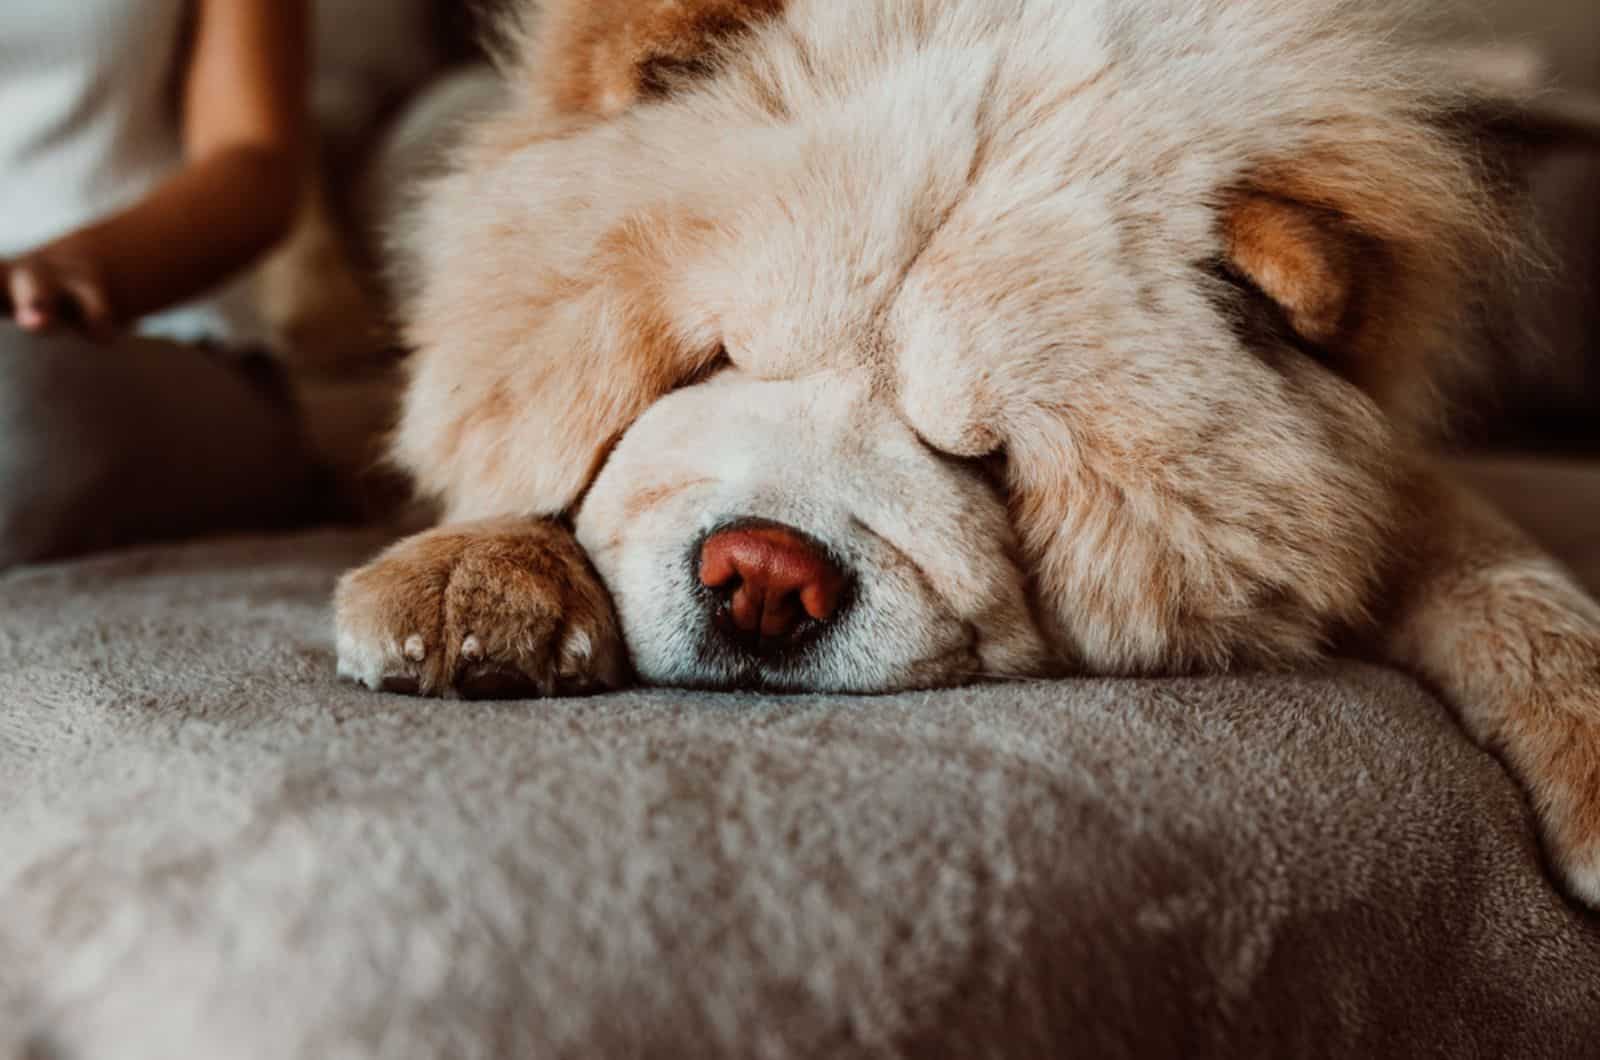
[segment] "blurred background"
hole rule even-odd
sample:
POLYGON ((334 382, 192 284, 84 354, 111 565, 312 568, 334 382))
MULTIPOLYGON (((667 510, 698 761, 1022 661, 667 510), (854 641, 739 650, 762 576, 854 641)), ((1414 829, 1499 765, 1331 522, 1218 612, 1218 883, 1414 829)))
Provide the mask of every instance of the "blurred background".
POLYGON ((1452 0, 1447 23, 1462 36, 1479 36, 1507 42, 1521 42, 1540 48, 1558 81, 1572 87, 1600 88, 1600 5, 1591 0, 1452 0))
MULTIPOLYGON (((1600 143, 1552 152, 1530 159, 1527 177, 1550 254, 1551 272, 1532 284, 1521 308, 1524 318, 1509 333, 1484 392, 1475 396, 1462 438, 1495 448, 1544 452, 1600 454, 1600 143)), ((1450 0, 1440 35, 1520 50, 1537 57, 1548 92, 1571 94, 1587 105, 1600 100, 1600 3, 1595 0, 1450 0)))

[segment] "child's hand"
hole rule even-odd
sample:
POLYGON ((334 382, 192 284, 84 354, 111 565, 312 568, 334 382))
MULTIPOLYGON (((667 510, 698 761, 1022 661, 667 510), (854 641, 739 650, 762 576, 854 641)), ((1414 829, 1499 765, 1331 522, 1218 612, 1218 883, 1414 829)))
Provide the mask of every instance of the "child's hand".
POLYGON ((116 319, 99 269, 90 261, 78 256, 53 252, 48 248, 16 259, 0 259, 0 311, 8 312, 22 329, 35 332, 64 328, 76 330, 98 339, 108 338, 116 332, 116 319))

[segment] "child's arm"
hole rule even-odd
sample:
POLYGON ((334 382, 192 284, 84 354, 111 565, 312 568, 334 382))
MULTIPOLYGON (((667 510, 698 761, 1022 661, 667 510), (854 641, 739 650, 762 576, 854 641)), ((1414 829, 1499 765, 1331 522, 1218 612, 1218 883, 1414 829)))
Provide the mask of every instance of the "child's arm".
POLYGON ((66 324, 102 334, 145 315, 189 300, 239 272, 286 234, 293 218, 301 176, 308 69, 308 16, 306 0, 199 0, 193 47, 182 81, 184 165, 172 177, 131 208, 11 261, 0 260, 0 291, 9 297, 17 324, 35 330, 66 324))

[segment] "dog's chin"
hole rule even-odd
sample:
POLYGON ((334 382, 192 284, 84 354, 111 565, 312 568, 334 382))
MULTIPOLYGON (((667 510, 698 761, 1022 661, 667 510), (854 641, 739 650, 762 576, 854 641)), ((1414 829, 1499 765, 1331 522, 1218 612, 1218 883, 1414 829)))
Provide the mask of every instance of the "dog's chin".
POLYGON ((838 383, 723 381, 685 389, 658 403, 620 442, 576 515, 577 536, 612 594, 636 672, 648 684, 709 689, 873 693, 962 685, 987 675, 1027 676, 1045 673, 1050 655, 1031 617, 1024 580, 1015 564, 1005 506, 979 473, 930 452, 892 415, 882 414, 838 383), (741 582, 708 585, 703 555, 708 539, 750 526, 776 533, 835 582, 825 614, 809 615, 791 607, 791 619, 777 635, 736 619, 731 599, 741 582))
POLYGON ((649 685, 715 691, 750 691, 774 693, 834 693, 867 695, 955 687, 982 677, 982 664, 971 644, 951 644, 947 650, 926 659, 895 662, 885 658, 874 649, 875 636, 868 626, 797 649, 754 654, 726 641, 720 631, 697 617, 681 612, 677 618, 667 614, 659 626, 647 620, 632 624, 627 633, 630 643, 641 646, 633 652, 639 676, 649 685))

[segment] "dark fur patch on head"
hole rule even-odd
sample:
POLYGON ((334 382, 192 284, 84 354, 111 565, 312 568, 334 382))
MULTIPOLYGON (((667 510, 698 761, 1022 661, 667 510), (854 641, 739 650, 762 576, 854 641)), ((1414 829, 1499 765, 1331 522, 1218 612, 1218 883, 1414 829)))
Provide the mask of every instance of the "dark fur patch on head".
POLYGON ((787 0, 568 0, 552 4, 539 20, 539 57, 534 72, 559 110, 607 116, 617 114, 640 101, 660 99, 684 85, 714 73, 717 51, 762 22, 782 13, 787 0))

